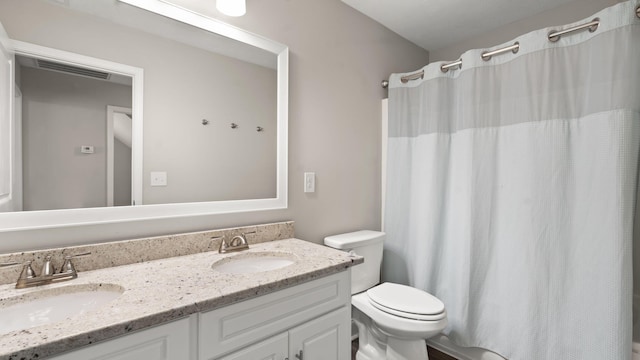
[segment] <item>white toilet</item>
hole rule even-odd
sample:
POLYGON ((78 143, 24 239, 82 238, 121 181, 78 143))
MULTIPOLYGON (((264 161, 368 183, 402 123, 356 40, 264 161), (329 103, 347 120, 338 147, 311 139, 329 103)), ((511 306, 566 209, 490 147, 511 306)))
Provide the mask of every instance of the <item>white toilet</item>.
POLYGON ((357 325, 359 334, 359 348, 356 356, 356 360, 424 360, 428 358, 425 340, 441 332, 447 326, 447 318, 444 304, 437 298, 424 291, 404 285, 389 283, 380 283, 380 271, 385 233, 367 230, 326 237, 324 243, 329 247, 352 252, 365 258, 365 262, 352 268, 352 320, 357 325))

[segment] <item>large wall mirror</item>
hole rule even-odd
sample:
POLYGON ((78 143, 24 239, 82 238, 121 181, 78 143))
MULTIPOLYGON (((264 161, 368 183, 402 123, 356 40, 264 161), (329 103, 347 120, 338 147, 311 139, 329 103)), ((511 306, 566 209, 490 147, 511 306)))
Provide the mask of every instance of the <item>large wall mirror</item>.
POLYGON ((158 218, 287 208, 288 48, 283 45, 180 7, 186 0, 3 0, 0 4, 0 38, 8 71, 0 75, 2 104, 8 111, 1 113, 0 180, 0 232, 27 229, 158 218))

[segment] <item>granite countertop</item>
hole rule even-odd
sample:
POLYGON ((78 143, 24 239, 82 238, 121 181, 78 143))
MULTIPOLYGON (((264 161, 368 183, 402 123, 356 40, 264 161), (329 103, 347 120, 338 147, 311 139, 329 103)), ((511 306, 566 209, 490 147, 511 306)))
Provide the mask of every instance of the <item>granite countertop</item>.
POLYGON ((362 257, 351 257, 348 253, 297 239, 286 239, 251 245, 249 250, 226 254, 207 252, 90 271, 80 272, 78 279, 55 284, 26 289, 14 289, 14 285, 0 285, 0 308, 10 305, 16 297, 28 297, 35 292, 63 292, 59 288, 70 286, 86 287, 93 289, 104 287, 122 288, 124 293, 106 305, 64 321, 0 335, 0 360, 11 359, 40 359, 138 330, 176 320, 198 312, 208 311, 342 271, 363 261, 362 257), (241 274, 224 274, 210 268, 214 262, 226 257, 256 252, 282 252, 291 254, 298 261, 284 268, 259 273, 241 274))

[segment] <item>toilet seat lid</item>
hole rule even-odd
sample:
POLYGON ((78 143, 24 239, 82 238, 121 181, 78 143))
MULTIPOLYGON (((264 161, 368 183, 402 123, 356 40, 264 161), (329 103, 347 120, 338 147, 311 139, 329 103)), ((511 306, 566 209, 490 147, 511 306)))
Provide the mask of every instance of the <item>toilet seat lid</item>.
POLYGON ((434 296, 426 292, 416 288, 399 284, 389 283, 384 283, 367 290, 367 294, 373 305, 380 310, 399 316, 403 317, 430 321, 439 319, 445 316, 445 311, 444 304, 434 296))

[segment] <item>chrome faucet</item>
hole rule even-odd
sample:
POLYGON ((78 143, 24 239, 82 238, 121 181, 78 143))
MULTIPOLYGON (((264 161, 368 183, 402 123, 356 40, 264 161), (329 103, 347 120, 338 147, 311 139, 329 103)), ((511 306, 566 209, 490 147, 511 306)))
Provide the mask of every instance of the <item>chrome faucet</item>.
POLYGON ((255 231, 251 232, 243 233, 240 235, 235 235, 228 244, 224 238, 222 238, 221 243, 219 249, 219 253, 225 253, 239 251, 244 250, 249 248, 248 241, 247 243, 246 236, 248 234, 255 234, 255 231))
MULTIPOLYGON (((19 289, 36 286, 60 282, 74 279, 78 277, 77 272, 71 260, 74 258, 90 255, 92 253, 88 252, 86 253, 78 254, 64 257, 64 262, 59 272, 55 274, 55 269, 51 262, 51 255, 46 256, 41 273, 38 277, 33 269, 31 265, 32 261, 27 261, 23 263, 23 268, 16 282, 15 288, 19 289)), ((0 265, 0 267, 19 265, 21 263, 5 263, 0 265)))

